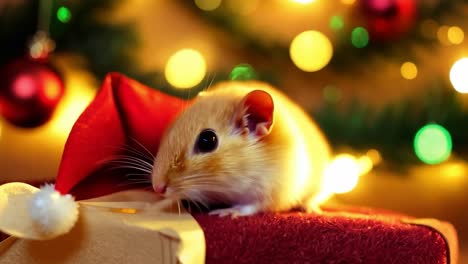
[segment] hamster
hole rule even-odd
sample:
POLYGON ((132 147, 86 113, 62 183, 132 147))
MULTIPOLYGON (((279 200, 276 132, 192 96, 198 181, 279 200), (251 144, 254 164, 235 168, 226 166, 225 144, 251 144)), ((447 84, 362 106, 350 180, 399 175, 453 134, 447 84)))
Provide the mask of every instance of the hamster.
POLYGON ((175 120, 165 132, 155 159, 151 177, 154 190, 166 198, 177 201, 188 200, 207 206, 214 204, 227 204, 231 207, 211 211, 209 214, 239 216, 251 215, 260 212, 276 212, 301 207, 309 211, 320 212, 320 206, 329 196, 322 191, 323 172, 330 158, 330 149, 325 137, 318 127, 302 109, 282 93, 266 83, 254 81, 226 81, 215 85, 199 94, 193 101, 175 120))

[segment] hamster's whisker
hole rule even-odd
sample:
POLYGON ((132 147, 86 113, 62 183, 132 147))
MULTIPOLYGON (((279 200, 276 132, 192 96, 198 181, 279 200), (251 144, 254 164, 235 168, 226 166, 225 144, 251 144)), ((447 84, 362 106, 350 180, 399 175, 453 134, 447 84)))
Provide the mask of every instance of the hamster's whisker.
POLYGON ((115 161, 110 161, 114 163, 120 163, 118 162, 125 163, 129 163, 142 166, 149 169, 153 169, 153 165, 150 163, 141 159, 140 159, 133 157, 123 157, 121 158, 113 160, 115 161))
POLYGON ((129 182, 125 181, 117 185, 117 187, 127 187, 133 185, 139 185, 147 183, 148 182, 129 182))
POLYGON ((196 202, 198 207, 201 205, 208 209, 209 207, 207 203, 208 201, 213 202, 220 202, 222 203, 227 201, 226 193, 230 193, 232 190, 226 186, 221 185, 218 181, 207 178, 196 178, 188 180, 184 180, 180 177, 177 181, 171 182, 171 186, 174 192, 175 193, 179 194, 182 199, 190 200, 191 201, 196 202), (194 192, 194 190, 198 190, 202 192, 194 192))
POLYGON ((139 183, 146 183, 150 184, 151 182, 150 180, 144 179, 127 179, 128 182, 139 183))
POLYGON ((188 207, 189 212, 192 212, 191 206, 192 202, 189 202, 192 200, 189 200, 188 207))
POLYGON ((127 160, 136 161, 140 163, 145 164, 152 167, 153 165, 153 163, 151 162, 138 157, 130 156, 123 156, 118 159, 119 160, 127 160))
MULTIPOLYGON (((203 91, 207 90, 212 86, 213 82, 214 81, 216 77, 216 73, 214 73, 212 77, 210 82, 209 83, 203 90, 203 91)), ((207 81, 209 78, 208 76, 207 81)))
POLYGON ((129 162, 111 162, 113 163, 117 163, 116 169, 117 168, 121 168, 136 169, 136 170, 150 174, 152 174, 152 169, 146 167, 140 166, 136 164, 129 162))
POLYGON ((118 168, 124 169, 125 168, 130 169, 134 169, 151 174, 152 172, 152 171, 147 169, 136 166, 126 165, 123 165, 115 167, 118 168))
POLYGON ((207 204, 203 202, 208 198, 204 193, 197 192, 193 192, 193 189, 196 188, 203 191, 209 192, 210 200, 214 200, 223 202, 227 199, 225 194, 229 192, 231 188, 217 184, 218 185, 212 184, 213 185, 201 184, 193 184, 191 183, 186 185, 179 188, 184 197, 188 197, 191 199, 198 201, 208 208, 207 204))
POLYGON ((147 148, 141 143, 136 139, 132 137, 130 137, 131 140, 140 146, 151 159, 154 160, 155 157, 152 152, 147 149, 149 148, 147 148))
POLYGON ((128 179, 133 179, 130 177, 135 176, 136 176, 136 179, 145 179, 149 181, 151 180, 150 178, 150 174, 146 173, 128 173, 130 174, 126 174, 126 175, 128 179))
POLYGON ((191 212, 191 204, 194 204, 197 208, 199 211, 203 211, 202 210, 200 206, 200 204, 204 206, 205 207, 206 207, 204 202, 202 201, 201 197, 197 196, 197 197, 191 199, 187 199, 188 203, 189 201, 188 205, 191 212))
POLYGON ((174 186, 183 187, 187 186, 188 187, 194 186, 205 187, 217 187, 221 188, 225 190, 229 189, 220 184, 218 180, 214 179, 200 177, 196 178, 194 178, 190 177, 189 179, 182 177, 175 180, 171 183, 174 186))
POLYGON ((137 157, 150 161, 152 160, 152 157, 148 156, 149 155, 133 147, 129 146, 126 146, 121 148, 122 150, 127 152, 135 157, 137 157))
POLYGON ((191 204, 195 205, 198 209, 199 211, 203 211, 202 210, 199 204, 204 205, 202 206, 206 207, 205 203, 201 200, 201 197, 197 197, 199 196, 196 197, 191 199, 186 199, 187 203, 188 201, 189 212, 192 212, 191 205, 191 204))
MULTIPOLYGON (((200 204, 207 209, 209 209, 209 208, 206 203, 201 200, 199 201, 195 201, 195 203, 200 204)), ((200 210, 201 212, 201 209, 200 210)))
POLYGON ((206 176, 208 176, 211 174, 207 173, 199 173, 197 174, 193 174, 181 177, 180 178, 185 181, 186 180, 188 180, 196 178, 202 178, 206 176))
POLYGON ((190 186, 195 185, 202 185, 213 186, 217 186, 222 187, 218 181, 209 179, 203 180, 205 179, 196 179, 192 180, 184 181, 183 184, 186 185, 190 186))
POLYGON ((114 149, 121 151, 121 154, 117 155, 116 156, 114 159, 118 158, 127 157, 132 157, 144 160, 150 162, 151 162, 155 159, 151 156, 150 156, 146 153, 145 153, 138 149, 127 144, 119 147, 117 147, 114 149))
POLYGON ((196 206, 199 211, 203 211, 202 210, 198 204, 198 202, 194 200, 190 201, 196 206))

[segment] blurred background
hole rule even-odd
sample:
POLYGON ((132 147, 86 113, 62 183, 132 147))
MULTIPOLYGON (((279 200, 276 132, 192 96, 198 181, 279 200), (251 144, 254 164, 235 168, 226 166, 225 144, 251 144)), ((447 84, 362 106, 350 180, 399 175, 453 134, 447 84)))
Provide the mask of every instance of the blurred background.
POLYGON ((468 87, 468 43, 463 37, 468 28, 468 1, 460 0, 211 0, 98 0, 0 0, 0 182, 15 181, 46 181, 54 179, 68 133, 75 121, 99 89, 103 77, 110 71, 121 72, 149 86, 183 98, 191 98, 208 85, 227 79, 245 80, 257 79, 269 82, 285 92, 315 118, 325 132, 333 147, 335 158, 327 172, 331 188, 336 194, 332 202, 350 205, 369 206, 398 211, 418 217, 430 217, 450 221, 457 228, 461 244, 461 263, 468 262, 468 87))

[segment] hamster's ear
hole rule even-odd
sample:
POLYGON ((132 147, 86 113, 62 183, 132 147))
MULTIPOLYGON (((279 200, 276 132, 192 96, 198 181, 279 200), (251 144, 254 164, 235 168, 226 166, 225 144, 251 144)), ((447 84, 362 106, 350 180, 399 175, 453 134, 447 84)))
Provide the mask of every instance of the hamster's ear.
POLYGON ((260 90, 254 90, 246 95, 241 102, 236 115, 236 122, 238 127, 242 129, 242 134, 252 134, 260 138, 269 134, 273 123, 274 103, 272 98, 270 94, 264 91, 260 90))

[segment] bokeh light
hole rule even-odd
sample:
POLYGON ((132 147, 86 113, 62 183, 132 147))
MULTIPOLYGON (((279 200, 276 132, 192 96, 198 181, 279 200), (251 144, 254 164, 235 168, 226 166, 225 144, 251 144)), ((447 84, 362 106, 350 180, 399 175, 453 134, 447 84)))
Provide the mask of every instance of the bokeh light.
POLYGON ((387 12, 393 8, 396 5, 394 0, 372 0, 368 1, 364 1, 369 8, 375 12, 379 14, 381 14, 387 12))
POLYGON ((375 164, 373 160, 370 156, 365 155, 365 156, 360 157, 357 161, 358 166, 359 170, 359 176, 363 175, 371 171, 375 164))
POLYGON ((74 124, 81 114, 91 102, 94 98, 97 91, 95 81, 87 72, 73 71, 72 70, 67 76, 65 86, 67 88, 61 100, 51 121, 47 126, 49 126, 54 134, 62 138, 67 138, 74 124))
POLYGON ((57 11, 57 18, 60 22, 65 23, 69 22, 71 19, 71 12, 67 7, 63 6, 61 6, 57 11))
POLYGON ((377 164, 381 162, 382 161, 382 157, 379 151, 375 149, 371 149, 367 151, 366 156, 369 157, 373 164, 377 164))
POLYGON ((38 41, 34 43, 33 43, 30 48, 29 52, 32 58, 39 58, 43 55, 44 51, 44 46, 43 42, 38 41))
POLYGON ((452 149, 452 141, 450 133, 443 127, 439 125, 435 124, 428 124, 419 129, 415 136, 414 141, 414 149, 417 156, 421 161, 427 164, 437 164, 442 162, 448 159, 451 153, 452 149))
POLYGON ((44 88, 43 93, 44 99, 45 99, 50 102, 58 101, 63 94, 63 89, 62 85, 61 85, 55 81, 50 79, 47 79, 45 82, 45 90, 44 88))
POLYGON ((340 194, 349 192, 355 188, 359 180, 360 172, 360 167, 358 161, 354 156, 347 154, 341 154, 336 156, 332 162, 328 166, 325 172, 324 177, 324 187, 327 193, 336 193, 340 194))
POLYGON ((245 16, 249 15, 254 12, 258 8, 259 4, 259 0, 225 0, 227 6, 231 11, 240 15, 244 15, 245 16))
POLYGON ((330 61, 332 57, 333 53, 333 49, 330 39, 322 33, 318 31, 310 30, 301 33, 295 37, 291 43, 290 48, 290 56, 295 65, 300 69, 307 72, 312 72, 317 71, 325 67, 330 61))
POLYGON ((344 22, 342 17, 337 15, 333 16, 332 16, 330 20, 330 27, 334 30, 341 30, 344 26, 344 22))
POLYGON ((461 28, 456 26, 453 26, 449 28, 447 34, 448 41, 452 44, 460 44, 463 42, 464 38, 464 32, 461 28))
POLYGON ((353 29, 351 35, 351 41, 353 46, 357 48, 363 48, 367 46, 369 42, 369 34, 367 30, 365 28, 361 27, 357 27, 353 29))
POLYGON ((257 76, 255 71, 252 66, 251 66, 248 64, 239 64, 233 68, 229 76, 229 79, 232 80, 251 80, 256 79, 257 76))
POLYGON ((417 77, 418 71, 417 67, 414 63, 410 62, 404 62, 401 66, 400 70, 402 77, 406 79, 411 80, 417 77))
POLYGON ((316 1, 314 0, 293 0, 291 1, 301 4, 305 4, 303 5, 308 4, 316 1))
POLYGON ((24 100, 28 100, 33 97, 36 93, 37 86, 36 85, 36 79, 32 76, 28 74, 20 74, 14 81, 12 86, 13 88, 14 96, 20 99, 24 100))
POLYGON ((355 3, 357 1, 355 0, 341 0, 342 3, 347 5, 351 5, 355 3))
POLYGON ((197 7, 205 11, 211 11, 217 9, 221 4, 221 0, 195 0, 195 5, 196 3, 197 7))
POLYGON ((170 57, 165 67, 165 76, 167 81, 173 86, 177 88, 184 89, 191 88, 200 83, 204 79, 206 72, 206 63, 204 58, 201 53, 195 50, 191 49, 182 49, 177 52, 170 57))
POLYGON ((444 45, 450 45, 451 43, 448 38, 448 32, 450 27, 445 25, 441 26, 440 26, 437 31, 437 37, 440 43, 444 45))
POLYGON ((451 68, 450 73, 450 80, 455 90, 461 93, 468 93, 468 57, 464 57, 466 58, 462 58, 455 62, 451 68))

